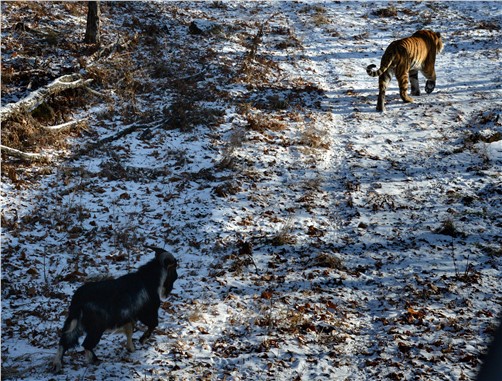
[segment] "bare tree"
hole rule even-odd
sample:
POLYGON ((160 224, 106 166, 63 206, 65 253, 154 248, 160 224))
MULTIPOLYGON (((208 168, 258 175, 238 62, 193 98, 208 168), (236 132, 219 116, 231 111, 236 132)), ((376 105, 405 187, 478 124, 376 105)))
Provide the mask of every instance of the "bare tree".
POLYGON ((89 43, 100 44, 100 1, 89 1, 88 6, 87 23, 85 37, 84 42, 89 43))

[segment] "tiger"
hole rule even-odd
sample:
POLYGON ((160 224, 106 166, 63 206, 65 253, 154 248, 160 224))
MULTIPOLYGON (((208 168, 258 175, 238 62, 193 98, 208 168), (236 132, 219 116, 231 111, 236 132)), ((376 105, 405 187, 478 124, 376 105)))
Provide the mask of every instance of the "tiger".
POLYGON ((381 59, 380 67, 377 71, 374 64, 367 66, 366 70, 368 74, 373 77, 379 76, 379 92, 376 111, 385 111, 385 93, 392 76, 394 73, 399 84, 400 98, 406 103, 414 101, 407 93, 408 89, 408 79, 411 84, 411 94, 416 96, 420 95, 418 75, 418 71, 422 72, 426 79, 425 91, 428 95, 434 90, 436 82, 435 63, 436 57, 443 49, 443 41, 440 33, 429 30, 419 30, 409 37, 394 41, 386 49, 381 59))

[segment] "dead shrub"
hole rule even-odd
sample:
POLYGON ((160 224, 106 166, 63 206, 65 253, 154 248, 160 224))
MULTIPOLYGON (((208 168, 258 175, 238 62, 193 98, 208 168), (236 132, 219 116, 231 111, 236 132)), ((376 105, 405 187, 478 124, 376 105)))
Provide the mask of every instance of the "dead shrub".
POLYGON ((236 128, 231 134, 228 142, 223 150, 222 154, 222 158, 217 165, 218 169, 234 169, 235 165, 235 153, 237 148, 241 147, 243 142, 245 138, 245 133, 244 129, 240 128, 236 128))
POLYGON ((241 188, 239 184, 235 182, 231 181, 229 181, 214 187, 213 191, 216 196, 224 198, 228 197, 230 195, 234 195, 240 192, 241 188))
POLYGON ((217 126, 223 122, 224 110, 211 108, 201 107, 195 99, 185 98, 177 98, 170 106, 164 110, 164 116, 168 119, 165 124, 165 128, 170 129, 178 129, 183 132, 192 132, 196 126, 201 125, 212 127, 217 126))
POLYGON ((319 253, 314 260, 314 265, 317 266, 322 267, 339 270, 345 270, 345 267, 342 260, 336 256, 332 254, 326 253, 319 253))
POLYGON ((447 219, 443 221, 440 227, 435 230, 435 233, 438 234, 450 236, 455 238, 458 237, 464 237, 465 235, 463 232, 459 231, 454 222, 451 218, 447 218, 447 219))
POLYGON ((398 11, 396 7, 393 5, 391 5, 385 8, 382 8, 372 11, 372 15, 379 17, 386 18, 391 17, 395 17, 398 15, 398 11))
POLYGON ((308 147, 319 149, 329 149, 330 144, 327 140, 327 135, 325 131, 323 131, 312 124, 310 124, 301 132, 300 141, 299 143, 308 147))
POLYGON ((271 244, 274 246, 292 245, 297 242, 297 238, 293 233, 293 222, 291 218, 288 218, 284 223, 276 234, 271 240, 271 244))
POLYGON ((290 30, 288 30, 286 36, 284 40, 276 44, 276 48, 281 50, 291 48, 298 49, 302 49, 303 45, 300 39, 290 30))
POLYGON ((323 6, 319 5, 315 5, 317 6, 314 6, 314 13, 312 17, 312 20, 315 26, 320 27, 324 25, 328 24, 332 21, 326 16, 326 10, 323 6))
POLYGON ((259 132, 272 131, 281 131, 286 128, 286 124, 283 122, 274 119, 270 117, 270 115, 267 116, 262 114, 251 113, 246 114, 247 127, 251 130, 259 132))

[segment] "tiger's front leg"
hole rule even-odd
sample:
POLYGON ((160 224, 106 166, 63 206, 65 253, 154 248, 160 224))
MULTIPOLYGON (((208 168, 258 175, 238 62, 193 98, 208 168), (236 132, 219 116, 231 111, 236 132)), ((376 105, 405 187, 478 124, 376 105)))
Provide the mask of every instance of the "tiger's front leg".
POLYGON ((425 89, 426 93, 429 94, 434 90, 436 82, 436 74, 434 69, 430 69, 432 70, 424 70, 423 73, 427 80, 426 82, 425 89))
POLYGON ((425 90, 427 94, 431 94, 435 87, 435 80, 428 80, 426 81, 425 90))

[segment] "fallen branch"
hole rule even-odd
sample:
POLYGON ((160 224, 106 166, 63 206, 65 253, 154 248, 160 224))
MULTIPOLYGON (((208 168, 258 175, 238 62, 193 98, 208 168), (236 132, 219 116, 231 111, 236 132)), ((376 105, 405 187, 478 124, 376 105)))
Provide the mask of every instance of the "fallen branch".
POLYGON ((207 72, 207 68, 205 67, 200 71, 194 74, 183 77, 176 78, 169 80, 172 82, 181 81, 185 81, 192 80, 196 79, 201 76, 207 72))
POLYGON ((90 152, 106 144, 117 140, 140 129, 146 129, 155 128, 159 126, 159 121, 154 121, 156 122, 149 123, 145 125, 133 123, 133 124, 126 128, 125 128, 117 133, 106 137, 101 139, 96 142, 87 144, 87 145, 79 150, 73 157, 76 157, 90 152))
POLYGON ((15 157, 24 160, 32 162, 35 161, 39 162, 44 161, 49 161, 49 160, 48 156, 40 154, 32 153, 28 153, 2 145, 0 145, 1 151, 9 156, 15 157))
POLYGON ((15 103, 9 104, 1 108, 0 113, 1 120, 4 121, 20 113, 31 112, 44 102, 47 97, 58 93, 68 89, 72 89, 85 86, 93 80, 91 79, 86 80, 74 75, 66 75, 58 78, 46 86, 31 93, 25 98, 15 103))
POLYGON ((105 94, 92 89, 90 87, 86 86, 83 88, 92 94, 99 97, 104 98, 109 98, 111 97, 105 94))
POLYGON ((43 127, 45 130, 54 131, 62 130, 63 129, 72 127, 82 123, 88 120, 88 118, 84 118, 84 119, 75 120, 71 121, 61 124, 53 126, 47 126, 43 127))

